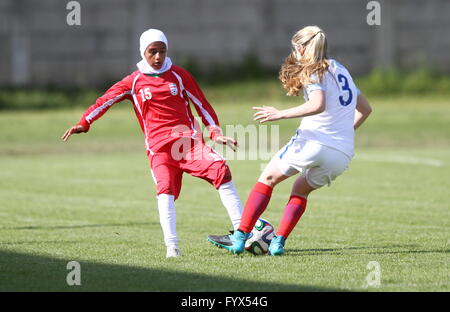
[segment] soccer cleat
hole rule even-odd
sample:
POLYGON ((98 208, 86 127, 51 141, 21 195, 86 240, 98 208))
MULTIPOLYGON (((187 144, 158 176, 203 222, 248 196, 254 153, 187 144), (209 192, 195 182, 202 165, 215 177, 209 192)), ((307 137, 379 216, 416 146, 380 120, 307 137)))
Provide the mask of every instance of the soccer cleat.
POLYGON ((232 244, 231 238, 230 237, 234 232, 235 231, 230 231, 231 234, 225 235, 209 235, 208 237, 208 241, 217 246, 220 248, 224 248, 226 246, 231 246, 232 244))
POLYGON ((285 240, 287 240, 282 236, 274 236, 276 237, 272 238, 269 248, 269 255, 276 256, 282 255, 284 251, 285 240))
POLYGON ((168 246, 167 249, 166 258, 178 257, 181 256, 181 253, 178 247, 174 246, 168 246))
POLYGON ((232 252, 232 253, 239 254, 244 252, 245 242, 250 234, 239 231, 234 231, 233 234, 225 235, 212 235, 208 236, 208 241, 218 246, 218 247, 226 249, 232 252))

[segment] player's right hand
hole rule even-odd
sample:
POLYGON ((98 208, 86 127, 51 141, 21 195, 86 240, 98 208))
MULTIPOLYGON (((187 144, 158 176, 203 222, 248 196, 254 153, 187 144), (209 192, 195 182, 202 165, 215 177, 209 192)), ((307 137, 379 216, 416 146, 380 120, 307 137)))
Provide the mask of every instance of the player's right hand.
POLYGON ((233 151, 236 151, 237 147, 239 146, 237 141, 235 139, 221 135, 218 135, 214 137, 214 142, 217 143, 229 146, 233 151))
POLYGON ((80 126, 79 124, 72 127, 65 131, 65 132, 61 138, 63 141, 67 141, 69 137, 73 134, 75 134, 85 132, 86 129, 81 125, 80 126))

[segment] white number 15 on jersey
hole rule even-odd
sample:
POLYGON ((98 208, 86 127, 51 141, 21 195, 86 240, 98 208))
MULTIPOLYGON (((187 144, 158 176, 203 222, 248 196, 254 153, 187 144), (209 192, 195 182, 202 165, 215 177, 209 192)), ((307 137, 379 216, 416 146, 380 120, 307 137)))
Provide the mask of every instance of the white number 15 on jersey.
POLYGON ((149 89, 150 88, 144 88, 146 89, 141 89, 140 92, 142 99, 142 101, 149 100, 152 98, 152 95, 149 89))

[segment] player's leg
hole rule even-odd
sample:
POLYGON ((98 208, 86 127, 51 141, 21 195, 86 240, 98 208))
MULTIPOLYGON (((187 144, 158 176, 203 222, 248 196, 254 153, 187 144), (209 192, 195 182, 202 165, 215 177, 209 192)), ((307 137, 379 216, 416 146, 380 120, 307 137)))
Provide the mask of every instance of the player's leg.
POLYGON ((273 239, 269 248, 270 255, 281 255, 284 250, 284 245, 286 240, 302 216, 306 208, 308 195, 313 191, 325 185, 328 185, 347 168, 350 161, 349 157, 340 151, 317 144, 313 143, 306 143, 299 158, 299 162, 303 164, 307 168, 302 176, 297 179, 293 185, 290 198, 285 208, 280 224, 276 233, 276 238, 273 239))
POLYGON ((164 241, 167 250, 166 255, 167 258, 172 257, 176 257, 180 255, 176 230, 176 217, 175 202, 174 195, 162 193, 157 196, 159 216, 160 220, 160 224, 163 231, 164 241))
POLYGON ((275 155, 264 169, 257 182, 252 189, 245 204, 240 226, 239 225, 239 230, 245 233, 250 233, 252 230, 256 222, 266 209, 271 198, 273 189, 277 184, 298 173, 298 170, 292 167, 288 155, 293 152, 293 148, 292 144, 287 144, 275 155))
POLYGON ((151 159, 152 173, 156 184, 158 208, 160 224, 163 232, 164 242, 167 249, 166 257, 176 257, 181 255, 178 244, 178 238, 176 230, 176 216, 175 201, 178 197, 181 187, 182 171, 171 164, 170 159, 162 152, 157 154, 151 159))
POLYGON ((279 255, 283 254, 285 242, 305 211, 309 193, 317 188, 311 186, 307 181, 306 176, 303 175, 297 178, 293 185, 290 197, 284 209, 283 215, 275 237, 273 238, 269 247, 269 253, 272 255, 279 255))
POLYGON ((290 197, 284 209, 283 215, 275 237, 273 238, 269 247, 269 255, 283 255, 285 242, 291 232, 296 225, 306 209, 307 199, 310 192, 322 185, 313 183, 308 179, 309 173, 317 169, 321 164, 321 154, 323 149, 322 145, 305 141, 299 141, 291 153, 288 150, 286 157, 288 162, 299 170, 303 174, 297 178, 293 185, 290 197))
POLYGON ((266 208, 270 200, 272 190, 275 185, 289 177, 280 171, 273 160, 265 169, 261 175, 258 181, 254 186, 251 191, 245 206, 241 220, 241 223, 238 230, 231 235, 211 235, 207 238, 211 243, 235 253, 242 253, 244 250, 245 242, 253 228, 255 224, 266 208))
POLYGON ((181 187, 182 171, 179 171, 172 174, 167 184, 171 184, 170 189, 162 190, 166 187, 161 187, 162 193, 158 193, 157 197, 158 199, 158 208, 160 220, 160 224, 163 230, 164 240, 167 250, 166 257, 177 257, 181 255, 178 243, 178 238, 176 230, 176 213, 175 202, 178 197, 181 187))
POLYGON ((233 227, 233 231, 238 229, 241 219, 242 211, 243 209, 241 201, 234 183, 232 180, 227 182, 220 185, 218 189, 217 188, 222 204, 226 209, 233 227))
POLYGON ((239 230, 245 233, 250 233, 256 222, 266 209, 270 201, 273 189, 277 184, 290 177, 282 172, 277 163, 278 161, 275 157, 264 169, 257 182, 253 187, 246 201, 239 228, 239 230))
POLYGON ((245 242, 253 228, 256 222, 268 206, 274 186, 298 172, 298 171, 290 167, 289 164, 283 164, 280 155, 284 154, 289 146, 287 145, 277 153, 263 171, 258 180, 250 192, 244 208, 239 229, 230 235, 209 236, 208 240, 214 244, 224 248, 234 253, 243 253, 245 242))
MULTIPOLYGON (((237 192, 237 190, 231 178, 231 173, 227 165, 223 164, 220 168, 216 168, 218 173, 225 171, 226 173, 222 179, 223 174, 219 174, 220 178, 218 179, 212 180, 212 184, 216 186, 223 204, 227 210, 233 226, 233 231, 230 231, 232 235, 238 228, 240 224, 242 212, 242 203, 237 192)), ((220 247, 223 247, 232 245, 231 237, 230 233, 226 235, 208 235, 208 241, 220 247)), ((220 165, 220 163, 216 162, 215 165, 220 165)))
POLYGON ((251 190, 245 205, 239 227, 230 238, 232 245, 225 248, 234 253, 238 254, 244 252, 245 243, 257 221, 264 212, 270 201, 273 189, 276 185, 291 176, 283 174, 276 163, 276 161, 271 161, 267 167, 266 167, 256 183, 251 190))
POLYGON ((242 204, 236 188, 232 180, 231 172, 223 157, 201 141, 197 141, 192 147, 191 151, 186 155, 186 159, 182 161, 180 165, 183 170, 193 176, 201 178, 207 181, 217 189, 222 203, 228 214, 234 230, 236 230, 240 223, 242 211, 242 204))
MULTIPOLYGON (((236 230, 240 223, 242 211, 242 204, 234 184, 231 179, 231 173, 229 168, 222 156, 216 153, 213 149, 206 145, 201 141, 196 141, 191 149, 180 163, 180 168, 193 176, 201 178, 212 184, 218 191, 222 202, 226 209, 232 223, 234 229, 236 230)), ((211 239, 212 236, 208 236, 208 240, 221 247, 229 245, 230 236, 226 235, 221 237, 228 241, 222 245, 222 241, 217 243, 211 239)))

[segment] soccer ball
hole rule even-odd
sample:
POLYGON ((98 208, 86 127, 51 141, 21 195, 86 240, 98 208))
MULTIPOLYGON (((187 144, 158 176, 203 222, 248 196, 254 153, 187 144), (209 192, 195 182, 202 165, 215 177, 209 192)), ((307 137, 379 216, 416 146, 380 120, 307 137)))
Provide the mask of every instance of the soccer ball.
POLYGON ((246 250, 255 255, 262 255, 267 254, 269 245, 271 241, 274 236, 274 228, 271 223, 266 220, 262 219, 258 219, 249 237, 246 242, 245 246, 245 250, 246 250))

